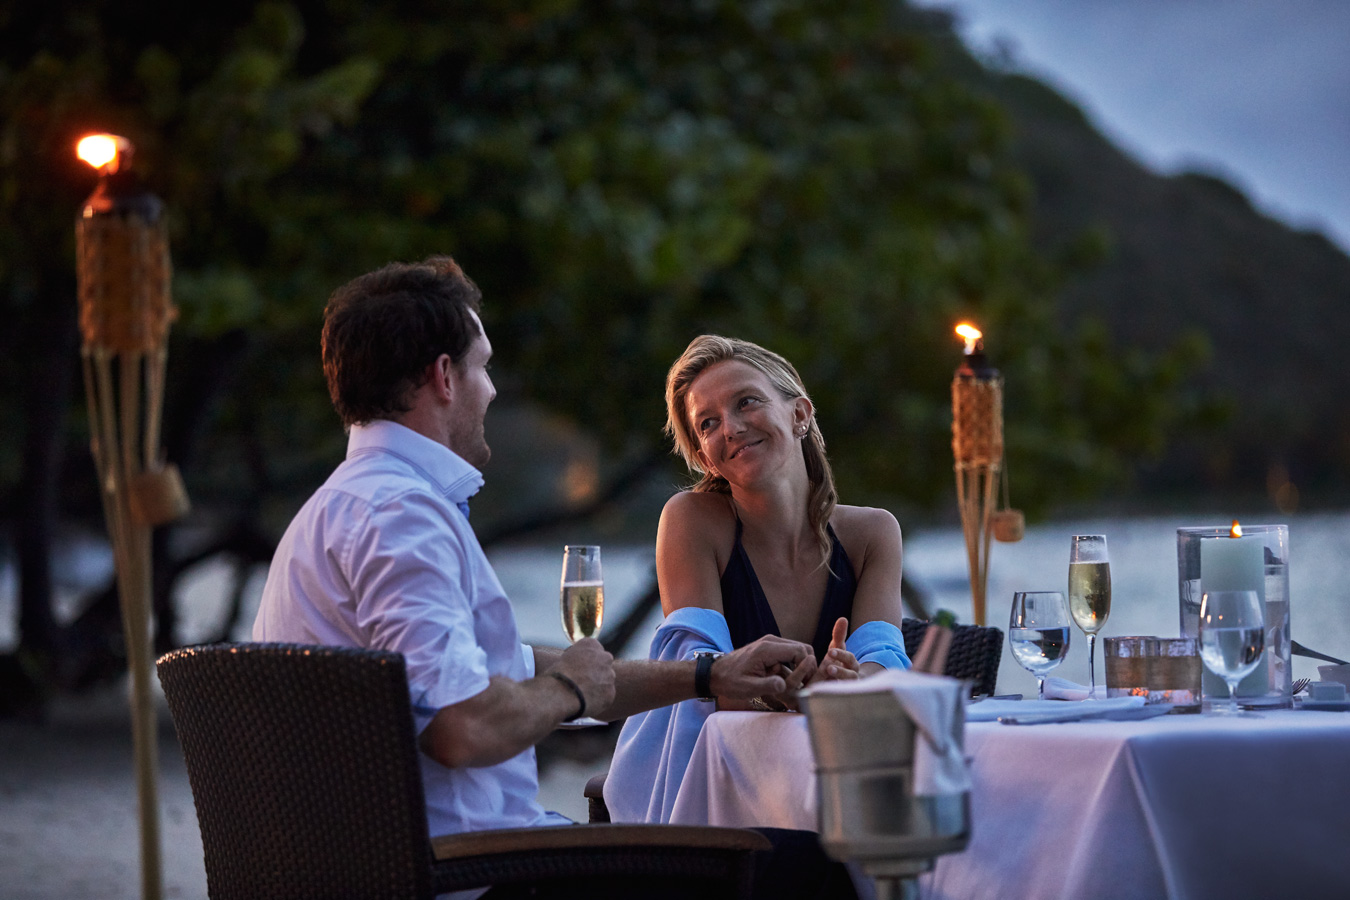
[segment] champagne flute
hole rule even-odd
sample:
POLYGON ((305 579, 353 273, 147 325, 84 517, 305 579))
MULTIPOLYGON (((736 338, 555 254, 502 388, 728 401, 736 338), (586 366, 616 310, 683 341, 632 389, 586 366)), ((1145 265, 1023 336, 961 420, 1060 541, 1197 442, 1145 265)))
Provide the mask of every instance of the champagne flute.
MULTIPOLYGON (((563 630, 571 644, 585 638, 595 636, 602 626, 604 609, 604 590, 599 545, 566 545, 564 549, 560 593, 560 602, 563 630)), ((568 721, 560 727, 568 729, 604 725, 603 721, 590 717, 583 717, 568 721)))
POLYGON ((1200 630, 1200 656, 1206 667, 1226 682, 1229 692, 1229 702, 1225 715, 1240 715, 1236 699, 1237 684, 1256 668, 1261 659, 1265 643, 1264 618, 1261 601, 1256 590, 1240 591, 1207 591, 1202 596, 1199 624, 1200 630))
POLYGON ((1069 598, 1070 610, 1075 623, 1087 635, 1089 643, 1089 699, 1097 699, 1095 688, 1095 644, 1097 635, 1110 614, 1111 604, 1111 579, 1106 539, 1105 535, 1073 535, 1071 541, 1071 551, 1069 569, 1069 598))
POLYGON ((1069 610, 1062 592, 1054 591, 1014 592, 1009 628, 1009 645, 1014 657, 1019 664, 1038 679, 1038 698, 1044 700, 1044 677, 1062 662, 1069 648, 1071 631, 1069 610))
POLYGON ((603 624, 604 590, 599 545, 566 545, 564 551, 561 584, 561 609, 563 628, 568 640, 573 643, 587 637, 593 637, 603 624))

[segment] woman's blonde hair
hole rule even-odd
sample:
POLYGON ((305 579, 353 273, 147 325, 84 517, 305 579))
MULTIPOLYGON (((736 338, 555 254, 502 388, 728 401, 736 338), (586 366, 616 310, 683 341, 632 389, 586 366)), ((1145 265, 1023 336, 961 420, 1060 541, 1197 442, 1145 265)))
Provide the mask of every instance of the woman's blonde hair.
MULTIPOLYGON (((687 397, 690 387, 699 374, 716 363, 733 360, 742 362, 763 373, 784 399, 809 398, 798 372, 785 358, 751 342, 714 335, 703 335, 694 339, 669 370, 665 390, 667 417, 665 433, 674 439, 674 450, 680 454, 691 471, 701 476, 692 491, 730 493, 730 486, 724 478, 705 470, 698 457, 699 442, 689 419, 687 397)), ((833 546, 826 528, 837 502, 837 494, 822 435, 813 414, 802 446, 810 488, 807 504, 808 519, 822 553, 822 564, 828 564, 833 546)))

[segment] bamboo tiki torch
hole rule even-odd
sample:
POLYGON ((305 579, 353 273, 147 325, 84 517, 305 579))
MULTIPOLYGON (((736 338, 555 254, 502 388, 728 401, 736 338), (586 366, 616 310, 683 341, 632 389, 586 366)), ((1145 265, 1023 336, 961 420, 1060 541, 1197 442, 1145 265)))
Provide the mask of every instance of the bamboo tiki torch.
POLYGON ((170 258, 161 200, 143 190, 128 169, 131 144, 113 135, 93 135, 80 140, 76 154, 99 171, 99 183, 85 203, 76 224, 78 292, 84 378, 89 409, 92 455, 96 466, 104 512, 112 542, 131 689, 131 716, 139 809, 143 899, 156 900, 162 895, 156 775, 156 727, 152 695, 151 590, 151 528, 180 516, 188 507, 178 470, 161 459, 159 447, 169 326, 176 313, 170 298, 170 258))
POLYGON ((965 356, 952 381, 953 445, 958 502, 968 557, 974 622, 986 626, 986 595, 991 531, 990 524, 1003 457, 1002 377, 998 370, 990 367, 984 353, 982 333, 969 323, 961 323, 955 330, 965 341, 965 356))

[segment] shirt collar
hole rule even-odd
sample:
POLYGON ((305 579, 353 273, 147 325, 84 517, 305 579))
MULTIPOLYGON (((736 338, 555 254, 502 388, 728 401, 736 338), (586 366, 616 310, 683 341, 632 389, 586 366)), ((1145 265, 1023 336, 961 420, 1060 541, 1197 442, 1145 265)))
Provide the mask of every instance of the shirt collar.
POLYGON ((419 471, 441 494, 454 503, 461 503, 478 492, 484 484, 484 478, 477 469, 447 447, 411 429, 390 420, 375 420, 367 424, 351 426, 347 452, 348 459, 365 452, 378 451, 389 453, 402 459, 419 471))

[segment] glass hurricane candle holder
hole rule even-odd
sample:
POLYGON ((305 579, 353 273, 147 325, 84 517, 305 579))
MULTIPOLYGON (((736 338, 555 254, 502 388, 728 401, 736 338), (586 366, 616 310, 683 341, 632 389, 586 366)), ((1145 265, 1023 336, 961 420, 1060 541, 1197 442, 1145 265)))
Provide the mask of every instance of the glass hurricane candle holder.
MULTIPOLYGON (((1263 604, 1265 627, 1265 651, 1255 670, 1238 683, 1236 695, 1240 705, 1264 708, 1286 708, 1292 706, 1289 580, 1289 534, 1287 525, 1241 525, 1238 538, 1228 526, 1179 528, 1177 534, 1180 627, 1183 637, 1198 638, 1202 592, 1209 590, 1256 590, 1263 604)), ((1207 705, 1213 700, 1227 701, 1229 691, 1222 680, 1206 669, 1202 675, 1202 694, 1207 705)))

